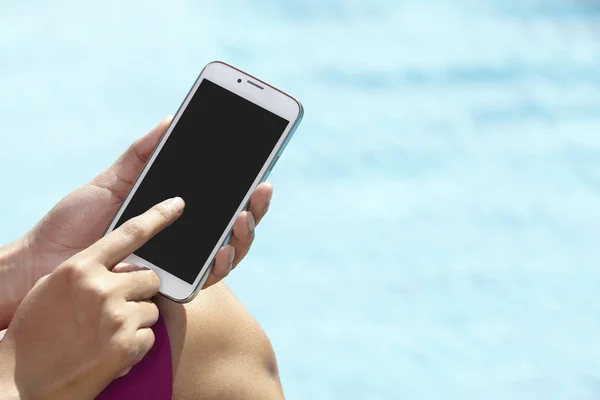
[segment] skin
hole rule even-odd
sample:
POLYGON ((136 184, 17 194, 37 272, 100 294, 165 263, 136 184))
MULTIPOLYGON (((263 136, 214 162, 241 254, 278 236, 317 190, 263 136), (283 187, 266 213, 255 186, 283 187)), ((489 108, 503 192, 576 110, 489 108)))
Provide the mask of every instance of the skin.
POLYGON ((11 376, 14 384, 5 383, 4 392, 25 399, 92 399, 120 373, 140 361, 154 343, 154 333, 150 327, 157 322, 159 315, 157 306, 148 300, 157 293, 160 283, 156 274, 148 270, 139 270, 119 273, 111 271, 117 264, 180 216, 184 207, 184 201, 178 198, 165 201, 140 216, 128 221, 117 229, 59 265, 51 274, 39 279, 18 307, 3 341, 1 352, 6 375, 11 376))
MULTIPOLYGON (((229 398, 272 399, 283 398, 275 357, 271 346, 264 332, 226 286, 220 282, 246 255, 254 238, 254 228, 267 212, 272 193, 271 184, 260 184, 252 195, 249 210, 240 214, 234 225, 234 235, 230 243, 219 250, 212 273, 205 286, 195 300, 185 305, 177 304, 159 296, 154 299, 167 325, 172 349, 175 399, 229 398)), ((6 326, 11 320, 36 283, 44 276, 52 276, 57 267, 97 242, 110 222, 170 121, 168 117, 147 135, 136 142, 106 171, 63 199, 24 237, 0 250, 0 310, 0 327, 6 326)), ((112 271, 122 274, 131 268, 120 263, 112 271)), ((114 377, 129 372, 127 366, 114 377)))
POLYGON ((250 400, 283 399, 284 395, 279 378, 276 359, 270 342, 260 326, 226 286, 222 283, 218 283, 200 293, 196 299, 178 310, 172 309, 165 314, 163 306, 171 307, 175 304, 166 300, 158 300, 159 307, 165 316, 170 336, 174 371, 174 399, 246 399, 250 400))

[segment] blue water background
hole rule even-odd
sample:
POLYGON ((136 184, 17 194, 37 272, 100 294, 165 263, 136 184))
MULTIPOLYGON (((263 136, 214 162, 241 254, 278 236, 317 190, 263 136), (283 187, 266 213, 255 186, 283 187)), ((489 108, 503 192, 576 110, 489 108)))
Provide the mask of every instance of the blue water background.
POLYGON ((589 0, 399 1, 335 0, 101 1, 0 1, 0 244, 15 239, 35 223, 58 199, 108 166, 128 145, 166 115, 174 112, 201 68, 214 58, 228 61, 296 95, 305 104, 306 118, 271 177, 276 189, 271 211, 259 228, 254 250, 228 282, 271 337, 278 358, 282 379, 288 399, 568 399, 600 398, 600 2, 589 0))

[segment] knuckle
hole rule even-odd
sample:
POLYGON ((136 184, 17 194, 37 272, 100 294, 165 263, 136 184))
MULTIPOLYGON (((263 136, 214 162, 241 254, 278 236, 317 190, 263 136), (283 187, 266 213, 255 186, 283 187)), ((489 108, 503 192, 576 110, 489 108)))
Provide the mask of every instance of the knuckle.
POLYGON ((86 264, 84 260, 78 259, 73 258, 65 262, 57 268, 55 272, 63 278, 70 282, 78 281, 84 278, 86 274, 86 264))
POLYGON ((134 339, 134 334, 126 334, 116 336, 115 340, 113 345, 114 351, 123 364, 130 365, 138 356, 139 351, 134 339))
POLYGON ((126 323, 126 317, 123 312, 117 309, 113 309, 108 312, 108 316, 107 316, 109 320, 111 325, 118 328, 123 327, 126 323))
POLYGON ((111 297, 112 293, 112 287, 108 283, 103 280, 97 280, 92 282, 88 286, 88 291, 95 296, 94 297, 102 302, 107 301, 111 297))
POLYGON ((170 220, 173 214, 171 208, 167 206, 164 202, 153 206, 153 210, 158 214, 165 220, 170 220))
MULTIPOLYGON (((50 275, 57 274, 71 287, 78 292, 84 294, 86 299, 101 303, 106 301, 112 296, 114 285, 111 281, 108 276, 99 273, 92 263, 78 261, 70 261, 62 265, 50 275)), ((101 271, 107 272, 103 266, 101 271)))
POLYGON ((134 219, 127 222, 121 226, 122 233, 126 236, 134 240, 138 240, 143 239, 147 236, 147 230, 142 223, 134 219))

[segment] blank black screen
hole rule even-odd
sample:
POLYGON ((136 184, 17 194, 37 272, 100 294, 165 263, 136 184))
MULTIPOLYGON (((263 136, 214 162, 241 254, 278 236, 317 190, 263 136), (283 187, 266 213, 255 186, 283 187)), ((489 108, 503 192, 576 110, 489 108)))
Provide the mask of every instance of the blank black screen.
POLYGON ((134 253, 185 281, 192 284, 266 161, 289 122, 274 114, 204 78, 191 100, 117 223, 117 227, 127 220, 144 212, 157 203, 175 196, 182 197, 186 203, 185 211, 179 219, 134 253))

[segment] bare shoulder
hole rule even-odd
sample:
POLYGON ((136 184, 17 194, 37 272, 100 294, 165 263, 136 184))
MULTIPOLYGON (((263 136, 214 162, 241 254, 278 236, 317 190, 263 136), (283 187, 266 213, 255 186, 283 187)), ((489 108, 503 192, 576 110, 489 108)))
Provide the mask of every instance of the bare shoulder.
POLYGON ((157 302, 168 327, 172 352, 174 380, 174 400, 201 399, 283 399, 275 355, 270 342, 265 333, 248 311, 225 284, 219 283, 203 291, 191 302, 182 306, 161 298, 157 302))

